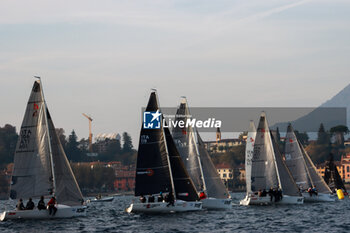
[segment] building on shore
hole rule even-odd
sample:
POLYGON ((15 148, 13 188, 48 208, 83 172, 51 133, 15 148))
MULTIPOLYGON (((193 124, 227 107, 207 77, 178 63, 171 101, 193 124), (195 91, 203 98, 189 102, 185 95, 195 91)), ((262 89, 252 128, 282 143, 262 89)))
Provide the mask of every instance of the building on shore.
POLYGON ((219 175, 221 179, 225 182, 229 181, 227 180, 232 180, 234 176, 234 170, 230 165, 226 164, 219 164, 215 166, 217 167, 216 168, 219 175))
POLYGON ((224 153, 230 150, 230 148, 235 147, 233 146, 245 145, 245 143, 246 137, 242 139, 234 138, 226 139, 222 139, 221 134, 220 128, 217 128, 216 136, 216 140, 214 141, 208 141, 204 142, 208 152, 213 153, 224 153))

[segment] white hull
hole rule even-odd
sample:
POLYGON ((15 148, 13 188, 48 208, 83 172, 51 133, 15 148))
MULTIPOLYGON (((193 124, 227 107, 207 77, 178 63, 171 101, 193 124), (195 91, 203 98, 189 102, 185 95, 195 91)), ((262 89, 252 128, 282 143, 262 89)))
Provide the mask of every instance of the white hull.
POLYGON ((41 219, 62 218, 70 218, 75 217, 86 216, 86 206, 72 206, 74 207, 59 204, 57 207, 57 211, 55 215, 53 216, 49 215, 49 211, 48 209, 44 210, 40 210, 36 209, 32 210, 22 210, 4 211, 0 216, 0 221, 4 221, 10 219, 41 219))
POLYGON ((215 210, 222 209, 231 209, 232 207, 232 200, 229 198, 225 199, 207 198, 206 199, 202 199, 201 201, 203 204, 203 208, 210 209, 217 209, 215 210))
POLYGON ((172 205, 168 206, 167 207, 168 203, 166 202, 142 203, 135 203, 131 204, 127 209, 126 207, 126 212, 131 213, 131 212, 136 213, 167 213, 182 212, 193 211, 197 211, 202 209, 202 202, 188 202, 180 200, 176 200, 173 207, 172 205))
POLYGON ((259 196, 252 194, 248 194, 244 199, 240 201, 240 205, 269 205, 276 204, 274 205, 287 204, 303 204, 304 202, 304 197, 298 196, 291 196, 285 195, 283 196, 282 200, 278 201, 279 202, 274 202, 274 200, 271 202, 270 196, 262 197, 257 197, 259 196))
POLYGON ((93 198, 95 199, 90 199, 89 202, 110 202, 114 200, 114 197, 102 197, 101 199, 93 198))
POLYGON ((302 193, 304 198, 305 202, 334 202, 335 200, 335 196, 334 196, 330 194, 326 194, 320 193, 319 192, 317 196, 315 195, 310 196, 309 193, 302 193))

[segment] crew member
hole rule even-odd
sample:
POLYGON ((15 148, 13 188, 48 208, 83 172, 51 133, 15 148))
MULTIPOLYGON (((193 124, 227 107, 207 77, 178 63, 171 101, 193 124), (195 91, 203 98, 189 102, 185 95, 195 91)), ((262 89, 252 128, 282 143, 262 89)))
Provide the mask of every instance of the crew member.
POLYGON ((49 215, 53 214, 51 215, 54 216, 57 211, 57 209, 55 205, 57 204, 57 202, 54 196, 52 196, 52 197, 48 203, 47 204, 49 211, 49 215))

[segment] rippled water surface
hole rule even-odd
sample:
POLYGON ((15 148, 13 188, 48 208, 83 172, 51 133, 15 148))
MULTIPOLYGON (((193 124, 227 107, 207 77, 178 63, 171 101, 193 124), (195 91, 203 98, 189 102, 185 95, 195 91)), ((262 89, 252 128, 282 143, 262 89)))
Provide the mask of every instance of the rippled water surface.
MULTIPOLYGON (((350 200, 337 201, 334 203, 317 203, 300 205, 284 206, 238 206, 239 200, 245 195, 242 193, 233 194, 234 205, 232 210, 222 211, 207 211, 205 210, 198 212, 158 215, 128 214, 123 211, 131 202, 133 198, 132 196, 117 196, 112 203, 90 203, 88 210, 88 216, 84 218, 41 220, 21 220, 0 222, 0 232, 60 232, 64 231, 71 232, 234 232, 339 232, 350 232, 350 200)), ((0 210, 10 209, 15 205, 15 201, 0 201, 0 210)))

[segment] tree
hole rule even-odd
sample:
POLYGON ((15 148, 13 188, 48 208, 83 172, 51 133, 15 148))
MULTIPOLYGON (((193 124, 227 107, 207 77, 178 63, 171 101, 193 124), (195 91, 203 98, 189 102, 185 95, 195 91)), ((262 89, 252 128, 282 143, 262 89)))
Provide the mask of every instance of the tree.
POLYGON ((6 124, 4 127, 0 127, 0 167, 5 164, 13 162, 16 145, 18 139, 18 135, 16 132, 16 128, 10 124, 6 124))
POLYGON ((77 140, 77 136, 74 130, 73 129, 70 135, 69 135, 67 144, 66 149, 66 153, 69 160, 76 162, 81 161, 81 154, 82 154, 78 147, 79 144, 77 140))
POLYGON ((56 128, 55 130, 58 137, 63 147, 65 148, 67 142, 64 129, 62 128, 56 128))
POLYGON ((318 132, 317 144, 321 145, 324 144, 328 144, 330 143, 330 139, 328 133, 325 131, 324 126, 321 122, 318 132))
POLYGON ((349 130, 347 126, 341 125, 337 125, 339 126, 332 127, 330 130, 331 135, 334 136, 335 136, 336 144, 343 146, 344 144, 344 134, 348 134, 349 132, 349 130))
POLYGON ((132 142, 132 140, 130 136, 127 132, 124 132, 122 138, 123 136, 123 150, 122 148, 123 153, 128 153, 132 152, 133 147, 132 142))
POLYGON ((279 129, 277 126, 276 133, 276 140, 279 144, 280 142, 280 134, 279 129))
POLYGON ((295 133, 297 138, 303 146, 304 145, 308 145, 309 143, 309 137, 307 133, 306 132, 302 133, 298 133, 300 132, 296 130, 294 131, 295 133))

